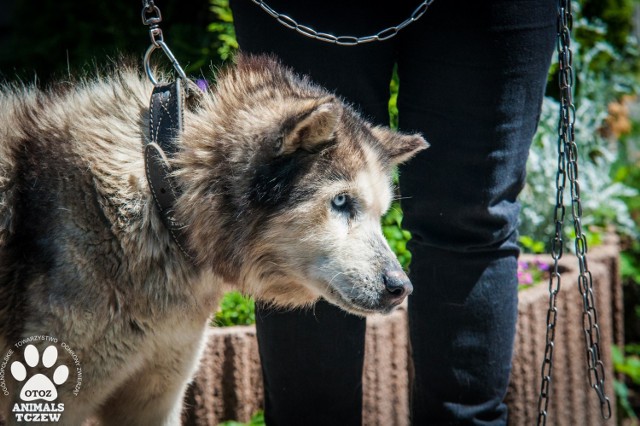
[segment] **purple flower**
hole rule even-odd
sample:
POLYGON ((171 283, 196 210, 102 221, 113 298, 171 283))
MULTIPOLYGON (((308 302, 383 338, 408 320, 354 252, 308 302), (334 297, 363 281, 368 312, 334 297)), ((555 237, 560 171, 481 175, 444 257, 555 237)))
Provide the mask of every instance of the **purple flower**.
POLYGON ((532 284, 533 282, 533 278, 531 273, 524 273, 522 276, 521 282, 524 284, 532 284))
POLYGON ((549 264, 545 262, 538 259, 536 261, 536 265, 540 271, 548 271, 549 269, 549 264))
POLYGON ((518 261, 518 268, 523 270, 527 270, 529 267, 529 266, 528 262, 524 261, 518 261))
POLYGON ((196 84, 203 92, 207 92, 209 87, 208 81, 204 79, 198 79, 196 80, 196 84))

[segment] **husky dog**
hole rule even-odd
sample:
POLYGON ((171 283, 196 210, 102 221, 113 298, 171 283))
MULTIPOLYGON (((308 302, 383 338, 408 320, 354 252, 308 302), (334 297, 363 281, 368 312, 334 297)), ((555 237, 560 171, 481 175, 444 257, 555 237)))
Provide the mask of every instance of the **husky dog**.
POLYGON ((310 306, 321 297, 356 315, 390 311, 411 292, 411 285, 381 234, 380 218, 392 202, 392 169, 428 146, 421 136, 403 134, 369 124, 335 96, 269 58, 244 56, 220 74, 214 88, 185 110, 180 148, 171 161, 181 193, 174 206, 194 259, 187 258, 171 238, 157 211, 145 175, 142 145, 148 140, 149 98, 152 87, 133 67, 121 67, 105 76, 44 91, 32 87, 6 86, 0 90, 0 354, 5 359, 0 394, 0 417, 9 423, 20 422, 19 414, 32 408, 18 392, 26 371, 42 373, 56 384, 57 397, 48 410, 64 408, 59 424, 79 425, 86 417, 95 416, 105 425, 179 425, 184 391, 197 366, 207 322, 217 303, 222 283, 231 283, 260 300, 287 308, 310 306), (68 371, 46 371, 55 361, 48 346, 58 347, 57 358, 73 368, 68 371))

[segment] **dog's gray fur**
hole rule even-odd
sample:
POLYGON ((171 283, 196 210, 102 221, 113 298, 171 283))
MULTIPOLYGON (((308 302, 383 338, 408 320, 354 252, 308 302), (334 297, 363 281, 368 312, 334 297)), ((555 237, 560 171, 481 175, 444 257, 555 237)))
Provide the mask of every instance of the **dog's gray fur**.
MULTIPOLYGON (((72 395, 73 379, 60 387, 58 401, 66 404, 62 424, 78 425, 88 416, 98 416, 104 424, 158 425, 179 423, 184 389, 195 370, 207 321, 216 304, 223 281, 257 297, 284 307, 309 306, 321 296, 354 313, 387 312, 398 302, 385 299, 383 271, 400 269, 380 231, 379 219, 391 203, 391 169, 427 146, 419 135, 404 135, 370 125, 337 98, 266 57, 241 57, 236 65, 220 73, 216 87, 185 112, 183 137, 173 165, 183 194, 176 204, 177 216, 185 224, 190 248, 198 255, 194 264, 183 256, 163 226, 147 186, 141 147, 148 138, 148 101, 152 86, 130 66, 96 78, 44 91, 32 87, 4 86, 0 94, 0 356, 29 335, 48 335, 61 339, 76 352, 83 369, 82 387, 77 397, 72 395), (348 194, 346 205, 338 209, 331 201, 338 195, 348 194)), ((0 412, 10 423, 13 400, 0 394, 0 412)))

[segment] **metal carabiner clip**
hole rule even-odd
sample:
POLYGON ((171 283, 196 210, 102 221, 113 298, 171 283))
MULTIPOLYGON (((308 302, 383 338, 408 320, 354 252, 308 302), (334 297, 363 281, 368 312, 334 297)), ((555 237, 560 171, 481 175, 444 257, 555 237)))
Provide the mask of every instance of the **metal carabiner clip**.
POLYGON ((150 61, 152 53, 159 47, 160 47, 172 64, 175 70, 181 78, 185 81, 187 80, 187 76, 175 57, 167 45, 163 40, 158 40, 152 43, 147 50, 144 57, 144 65, 145 71, 150 81, 155 85, 159 84, 158 83, 153 74, 150 61))

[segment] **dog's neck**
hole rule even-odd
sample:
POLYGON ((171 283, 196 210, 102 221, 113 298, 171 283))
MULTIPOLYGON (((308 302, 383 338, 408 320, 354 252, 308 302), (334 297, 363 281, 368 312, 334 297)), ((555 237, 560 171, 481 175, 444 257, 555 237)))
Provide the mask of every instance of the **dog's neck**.
POLYGON ((149 111, 149 133, 150 139, 145 146, 145 170, 147 179, 156 207, 160 214, 162 221, 176 244, 188 259, 193 260, 194 256, 189 249, 186 235, 184 231, 185 225, 175 219, 175 206, 180 193, 180 188, 172 175, 172 167, 169 161, 179 149, 179 143, 183 126, 183 113, 184 103, 183 82, 179 78, 175 82, 161 85, 156 85, 151 95, 149 111))

